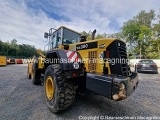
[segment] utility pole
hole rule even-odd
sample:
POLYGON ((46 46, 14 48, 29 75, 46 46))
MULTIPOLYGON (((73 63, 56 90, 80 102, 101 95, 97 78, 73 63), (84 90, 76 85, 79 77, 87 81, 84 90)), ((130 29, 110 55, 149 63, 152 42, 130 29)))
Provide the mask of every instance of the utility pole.
POLYGON ((141 42, 140 44, 140 60, 141 58, 141 42))
POLYGON ((160 48, 158 47, 160 47, 158 43, 158 39, 160 36, 160 32, 159 34, 156 30, 156 38, 157 46, 158 50, 157 48, 159 56, 160 54, 160 48))

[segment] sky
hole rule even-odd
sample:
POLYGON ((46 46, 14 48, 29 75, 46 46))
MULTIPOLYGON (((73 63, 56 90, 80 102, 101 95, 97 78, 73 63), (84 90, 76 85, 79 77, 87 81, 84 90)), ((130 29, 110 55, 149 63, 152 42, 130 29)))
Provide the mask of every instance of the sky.
POLYGON ((148 11, 154 9, 157 14, 160 9, 160 0, 131 0, 133 1, 127 0, 1 0, 0 5, 0 39, 5 42, 5 41, 9 41, 13 39, 17 40, 18 44, 26 44, 33 45, 37 48, 43 49, 44 45, 46 45, 47 41, 44 37, 44 32, 48 32, 49 28, 58 28, 63 25, 72 29, 78 32, 86 31, 87 32, 96 29, 98 33, 105 33, 109 34, 114 33, 119 31, 124 22, 125 22, 137 15, 142 9, 148 11))

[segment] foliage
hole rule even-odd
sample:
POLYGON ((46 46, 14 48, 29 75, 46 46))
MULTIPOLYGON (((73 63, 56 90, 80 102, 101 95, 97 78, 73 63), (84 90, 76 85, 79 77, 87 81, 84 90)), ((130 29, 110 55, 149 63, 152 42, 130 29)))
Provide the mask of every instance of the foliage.
MULTIPOLYGON (((160 52, 159 47, 160 45, 159 38, 156 34, 156 33, 160 33, 160 17, 155 18, 157 17, 156 16, 153 9, 148 12, 147 12, 143 10, 139 12, 137 16, 136 16, 124 23, 121 29, 121 33, 126 42, 130 45, 129 50, 130 48, 130 52, 135 54, 138 55, 142 55, 146 58, 152 58, 150 59, 160 58, 160 52), (156 24, 155 22, 156 20, 157 22, 156 24), (155 24, 153 24, 154 21, 155 24)), ((157 16, 159 16, 158 14, 157 16)))
POLYGON ((36 48, 35 47, 30 45, 24 44, 20 45, 22 44, 17 44, 17 40, 16 39, 12 39, 10 43, 8 42, 2 42, 0 39, 0 55, 9 56, 19 57, 24 58, 32 57, 33 55, 37 55, 36 50, 36 48))

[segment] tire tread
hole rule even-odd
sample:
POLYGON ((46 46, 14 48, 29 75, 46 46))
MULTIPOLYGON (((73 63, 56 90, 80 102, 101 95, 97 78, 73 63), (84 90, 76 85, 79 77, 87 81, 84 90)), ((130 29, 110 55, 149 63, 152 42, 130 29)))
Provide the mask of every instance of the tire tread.
MULTIPOLYGON (((68 80, 70 79, 65 78, 65 75, 63 70, 61 70, 61 68, 59 64, 55 64, 48 66, 48 67, 46 71, 50 70, 50 72, 54 71, 55 72, 51 74, 54 74, 56 77, 56 84, 58 88, 58 91, 55 92, 58 92, 59 97, 55 98, 58 104, 55 106, 57 107, 50 110, 54 113, 56 113, 62 111, 69 107, 73 102, 75 98, 76 91, 75 82, 72 80, 68 80), (53 69, 55 70, 52 70, 53 69)), ((51 108, 50 106, 49 108, 51 108)), ((46 79, 46 76, 45 77, 46 79)))

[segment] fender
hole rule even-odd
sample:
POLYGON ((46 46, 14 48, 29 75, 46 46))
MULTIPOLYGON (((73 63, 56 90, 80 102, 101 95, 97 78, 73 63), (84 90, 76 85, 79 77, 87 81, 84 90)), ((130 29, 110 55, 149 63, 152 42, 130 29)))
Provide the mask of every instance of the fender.
POLYGON ((83 68, 82 58, 80 54, 78 52, 69 50, 63 50, 57 49, 59 50, 55 49, 57 50, 52 50, 47 52, 46 57, 44 61, 45 68, 46 67, 48 67, 48 65, 53 64, 60 64, 61 68, 66 71, 69 70, 82 70, 83 68))

